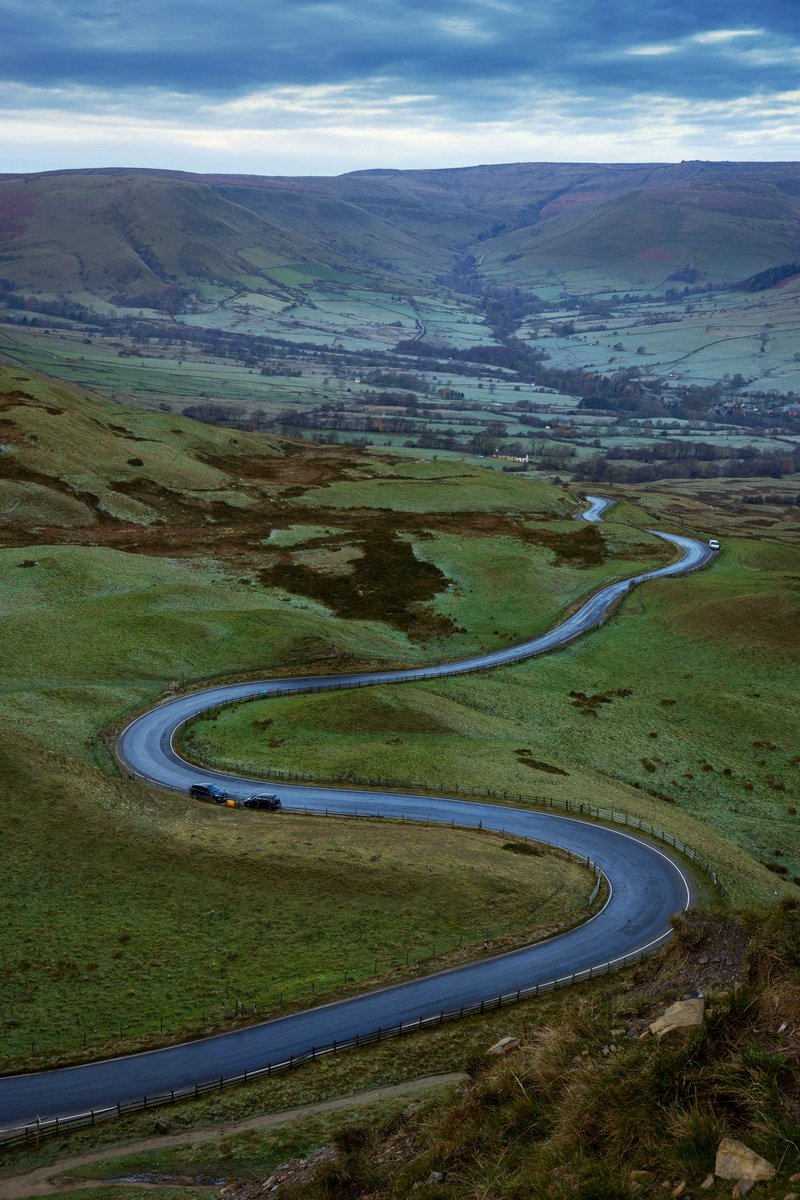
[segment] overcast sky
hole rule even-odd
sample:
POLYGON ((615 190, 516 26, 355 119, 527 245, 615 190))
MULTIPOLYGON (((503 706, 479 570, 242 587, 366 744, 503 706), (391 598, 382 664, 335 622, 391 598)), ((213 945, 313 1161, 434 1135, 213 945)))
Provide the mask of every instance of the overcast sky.
POLYGON ((262 174, 332 174, 369 167, 428 167, 516 161, 674 161, 687 158, 748 160, 800 160, 800 0, 468 0, 118 0, 0 0, 0 171, 26 171, 69 167, 123 165, 262 174))

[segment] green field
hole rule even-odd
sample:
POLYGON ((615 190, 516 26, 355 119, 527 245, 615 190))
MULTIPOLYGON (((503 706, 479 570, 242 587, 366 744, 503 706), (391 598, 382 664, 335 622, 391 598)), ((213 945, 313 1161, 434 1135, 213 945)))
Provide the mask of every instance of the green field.
POLYGON ((566 367, 583 367, 609 374, 624 368, 638 368, 647 376, 662 376, 679 383, 710 385, 726 376, 743 375, 751 390, 775 388, 784 391, 800 389, 800 364, 797 359, 797 332, 800 286, 795 279, 759 294, 726 291, 689 296, 680 301, 630 303, 616 308, 609 317, 576 316, 574 310, 535 319, 524 325, 520 335, 548 353, 553 364, 566 367), (553 325, 572 319, 576 331, 569 337, 555 335, 553 325))
POLYGON ((262 1011, 413 968, 417 960, 511 929, 550 928, 584 902, 587 880, 557 859, 521 860, 493 840, 431 833, 409 840, 407 831, 220 812, 119 779, 109 752, 109 730, 167 691, 208 677, 347 670, 355 665, 425 662, 510 643, 540 631, 603 581, 664 561, 665 546, 643 531, 653 524, 689 528, 723 528, 726 551, 712 570, 690 579, 648 586, 631 597, 601 632, 540 662, 450 683, 338 696, 243 707, 192 729, 193 754, 340 777, 368 775, 606 804, 641 814, 689 839, 719 866, 730 902, 766 897, 789 886, 798 866, 792 740, 796 685, 788 660, 794 644, 797 560, 788 508, 767 540, 752 538, 731 490, 650 489, 646 507, 630 494, 602 528, 573 522, 581 503, 566 487, 470 464, 407 462, 272 439, 108 404, 11 367, 2 372, 0 611, 3 615, 4 810, 16 849, 4 866, 4 1005, 7 1063, 36 1064, 66 1053, 129 1047, 182 1031, 215 1027, 241 1004, 262 1011), (369 921, 360 918, 361 894, 381 897, 369 921))
MULTIPOLYGON (((455 503, 447 467, 415 467, 411 477, 373 458, 325 454, 298 460, 294 447, 246 434, 236 436, 177 418, 115 408, 13 369, 5 370, 2 492, 5 546, 0 552, 0 607, 4 623, 3 660, 5 811, 17 852, 5 862, 3 999, 6 1062, 41 1062, 61 1052, 138 1044, 144 1038, 184 1031, 231 1016, 237 1000, 267 1011, 343 985, 345 971, 363 982, 500 931, 552 927, 586 898, 592 882, 558 860, 521 858, 480 837, 467 855, 460 835, 409 834, 389 827, 326 827, 294 818, 271 824, 150 791, 118 779, 101 732, 182 682, 233 672, 343 669, 357 661, 426 661, 435 648, 380 620, 333 616, 319 600, 262 583, 266 569, 301 558, 321 580, 362 541, 378 565, 386 543, 410 579, 426 565, 404 538, 421 523, 413 508, 403 515, 401 498, 418 478, 432 507, 461 522, 470 541, 470 489, 455 503), (350 481, 375 489, 383 480, 400 529, 379 510, 311 507, 295 484, 303 476, 309 483, 330 477, 323 496, 350 481), (358 917, 366 893, 382 898, 368 922, 358 917), (93 880, 84 886, 87 854, 93 863, 93 880), (205 879, 200 906, 194 880, 205 879)), ((486 519, 523 532, 533 513, 564 511, 570 503, 564 491, 467 467, 458 476, 475 485, 479 539, 486 519)), ((474 607, 477 631, 461 636, 477 646, 481 593, 474 607)))
POLYGON ((594 884, 589 872, 553 856, 532 857, 504 852, 502 839, 486 835, 386 826, 382 823, 236 813, 123 783, 21 736, 3 748, 4 816, 17 850, 3 865, 4 959, 0 974, 4 1019, 4 1067, 40 1065, 55 1058, 120 1049, 225 1026, 239 1011, 268 1013, 389 978, 401 978, 464 958, 471 944, 512 935, 538 937, 579 912, 594 884))
MULTIPOLYGON (((376 774, 399 780, 429 780, 433 786, 451 788, 464 779, 501 791, 591 798, 596 804, 620 786, 658 793, 655 799, 708 826, 752 856, 800 877, 800 830, 796 813, 798 767, 794 745, 797 675, 794 653, 800 628, 794 580, 800 568, 796 547, 731 542, 713 570, 687 580, 652 583, 636 592, 603 630, 550 657, 483 677, 366 693, 275 701, 241 707, 194 726, 193 755, 226 764, 303 770, 333 778, 376 774), (276 748, 267 752, 257 726, 267 718, 276 748), (546 763, 543 769, 530 770, 529 761, 546 763), (567 773, 553 776, 547 764, 567 773)), ((505 606, 497 603, 497 621, 507 616, 505 606)), ((639 807, 632 797, 623 806, 639 807)))

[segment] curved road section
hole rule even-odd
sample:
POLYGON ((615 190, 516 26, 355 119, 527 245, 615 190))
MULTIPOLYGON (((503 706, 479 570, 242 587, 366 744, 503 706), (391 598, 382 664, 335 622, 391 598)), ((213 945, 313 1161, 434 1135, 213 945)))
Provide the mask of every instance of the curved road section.
MULTIPOLYGON (((287 785, 279 790, 284 807, 482 826, 562 847, 591 860, 604 872, 612 892, 602 912, 581 926, 545 942, 434 975, 217 1036, 154 1051, 75 1067, 0 1079, 0 1131, 33 1121, 87 1112, 265 1067, 319 1047, 473 1004, 596 967, 651 948, 670 935, 670 916, 693 902, 692 883, 679 863, 666 852, 633 835, 579 820, 516 808, 417 795, 287 785)), ((177 729, 202 712, 228 702, 313 691, 444 678, 518 662, 557 648, 599 625, 611 607, 635 585, 651 579, 685 574, 706 564, 715 554, 701 542, 671 534, 657 533, 680 551, 680 557, 665 567, 605 586, 553 630, 522 644, 464 660, 424 668, 323 677, 272 680, 214 687, 166 702, 133 721, 120 736, 116 750, 124 769, 157 786, 187 790, 193 781, 214 782, 232 794, 246 795, 263 788, 263 782, 195 767, 181 758, 173 746, 177 729)), ((598 520, 610 501, 590 496, 584 519, 598 520)))

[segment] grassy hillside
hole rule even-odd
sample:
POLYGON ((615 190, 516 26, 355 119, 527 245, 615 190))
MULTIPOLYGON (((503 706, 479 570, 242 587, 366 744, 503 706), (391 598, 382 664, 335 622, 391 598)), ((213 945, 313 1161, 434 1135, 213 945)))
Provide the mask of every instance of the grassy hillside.
POLYGON ((792 1022, 777 1029, 774 1013, 797 1013, 798 983, 797 955, 798 905, 750 919, 745 930, 732 925, 685 923, 660 970, 605 1005, 588 1001, 552 1025, 531 1029, 518 1049, 499 1061, 476 1055, 471 1062, 472 1079, 454 1097, 444 1094, 421 1110, 343 1128, 335 1140, 339 1154, 292 1194, 306 1200, 345 1195, 387 1200, 412 1195, 458 1200, 488 1195, 499 1200, 622 1200, 669 1195, 731 1196, 733 1180, 714 1179, 716 1152, 722 1138, 738 1139, 773 1164, 775 1177, 756 1190, 769 1200, 786 1197, 800 1167, 796 1069, 800 1047, 792 1022), (708 998, 702 1026, 661 1040, 638 1038, 668 1001, 695 983, 708 998), (733 988, 708 977, 704 966, 720 947, 744 964, 742 982, 733 988))
POLYGON ((699 281, 730 282, 741 280, 759 270, 762 262, 790 261, 800 249, 800 232, 794 195, 773 179, 759 180, 744 188, 739 180, 700 179, 679 187, 670 183, 633 190, 617 197, 602 191, 568 193, 542 212, 539 223, 503 234, 491 242, 481 269, 490 278, 514 280, 526 273, 538 280, 552 272, 577 291, 621 288, 647 291, 670 285, 672 275, 689 266, 699 281))
POLYGON ((159 794, 84 766, 69 749, 51 753, 40 738, 19 736, 0 744, 4 788, 3 819, 15 851, 2 861, 3 961, 0 973, 3 1019, 3 1067, 31 1068, 44 1062, 149 1043, 225 1026, 243 1006, 250 1017, 309 1004, 314 996, 332 996, 460 961, 488 938, 537 939, 585 907, 594 882, 591 873, 552 854, 533 857, 505 852, 503 838, 445 831, 386 827, 380 823, 226 811, 179 796, 159 794))
POLYGON ((214 188, 195 179, 177 179, 150 172, 120 171, 52 173, 0 180, 0 232, 3 236, 2 273, 23 291, 109 301, 139 307, 163 307, 178 288, 213 297, 211 285, 239 291, 257 290, 289 303, 298 293, 280 274, 288 268, 300 268, 309 284, 316 278, 359 282, 358 272, 382 279, 386 258, 404 261, 415 279, 432 249, 419 247, 412 237, 346 205, 267 183, 256 196, 251 189, 214 188))
POLYGON ((86 1047, 130 1046, 142 1037, 189 1029, 230 1016, 236 1000, 270 1009, 343 984, 345 970, 360 981, 495 934, 499 925, 530 926, 532 904, 545 928, 589 894, 582 877, 558 862, 521 859, 480 838, 462 863, 464 841, 419 837, 410 849, 406 832, 249 821, 118 779, 101 732, 181 682, 218 674, 343 669, 356 661, 422 661, 447 651, 454 637, 478 645, 480 627, 457 634, 434 604, 448 577, 414 550, 431 520, 485 541, 496 523, 516 534, 522 554, 530 528, 573 506, 564 490, 466 467, 455 495, 448 467, 387 463, 364 455, 221 431, 185 419, 124 409, 12 367, 1 367, 0 610, 3 614, 4 820, 13 833, 14 855, 5 858, 2 991, 6 1054, 49 1055, 86 1047), (331 581, 346 579, 353 563, 365 564, 365 598, 357 615, 345 602, 336 616, 325 602, 331 581), (374 916, 353 932, 361 872, 374 916), (397 601, 392 614, 384 610, 382 572, 389 571, 397 601), (419 485, 435 518, 401 501, 419 485), (369 508, 369 489, 380 489, 386 507, 369 508), (348 508, 336 489, 357 488, 348 508), (197 903, 197 875, 203 878, 204 903, 197 903), (229 880, 239 873, 244 884, 232 891, 229 880), (303 569, 294 590, 287 574, 303 569))
MULTIPOLYGON (((732 841, 776 872, 800 879, 800 835, 795 744, 800 613, 795 582, 800 566, 797 545, 736 537, 734 515, 718 521, 725 530, 725 552, 711 569, 686 580, 652 582, 636 592, 602 630, 547 658, 489 675, 405 688, 267 702, 230 711, 193 727, 192 753, 256 770, 267 765, 329 776, 381 776, 451 788, 466 778, 495 790, 566 797, 585 796, 600 804, 609 789, 623 789, 622 808, 673 807, 732 841), (264 743, 264 721, 269 721, 269 743, 264 743)), ((440 609, 476 626, 475 608, 481 607, 483 643, 517 634, 527 620, 530 631, 550 625, 567 596, 547 594, 553 578, 534 559, 525 564, 498 539, 474 552, 499 589, 481 599, 473 577, 469 589, 444 600, 440 609)), ((456 552, 445 537, 423 544, 423 551, 457 579, 477 568, 468 551, 456 552)), ((608 523, 619 555, 622 535, 636 536, 623 521, 647 515, 623 507, 608 523)), ((575 568, 575 600, 593 577, 592 567, 575 568)))
POLYGON ((729 281, 798 257, 800 234, 795 202, 800 180, 795 164, 684 163, 679 165, 515 164, 441 171, 359 172, 334 178, 276 179, 108 169, 0 177, 0 236, 3 242, 2 274, 23 292, 161 309, 194 300, 212 302, 227 294, 254 292, 287 304, 300 298, 316 280, 346 288, 375 286, 385 291, 432 288, 437 276, 446 275, 465 251, 474 254, 487 276, 526 284, 555 270, 574 286, 653 287, 689 265, 705 280, 729 281))
MULTIPOLYGON (((457 865, 464 846, 417 841, 407 877, 397 865, 409 851, 402 831, 373 846, 369 838, 225 814, 118 779, 107 746, 107 730, 182 683, 219 675, 344 670, 357 663, 423 662, 502 645, 536 632, 604 580, 663 560, 667 549, 643 530, 653 519, 631 502, 607 527, 580 526, 570 519, 579 502, 562 487, 469 464, 412 462, 213 428, 169 415, 128 410, 13 367, 0 367, 0 611, 3 615, 4 811, 16 852, 6 860, 3 989, 10 1047, 55 1052, 77 1044, 128 1046, 163 1017, 165 1032, 230 1013, 231 998, 269 1007, 335 984, 340 969, 376 976, 404 964, 398 929, 413 924, 423 944, 485 936, 487 910, 516 926, 537 896, 551 896, 554 919, 583 891, 561 869, 522 877, 490 843, 469 852, 475 868, 457 865), (351 936, 352 906, 345 895, 358 877, 381 902, 360 937, 351 936), (286 915, 277 923, 265 911, 265 896, 286 915), (198 876, 208 901, 196 902, 198 876)), ((755 859, 795 869, 790 848, 797 819, 788 812, 795 765, 787 760, 794 685, 780 657, 791 636, 793 550, 745 539, 705 576, 641 591, 601 634, 541 663, 436 687, 332 697, 323 715, 312 700, 227 713, 194 750, 330 774, 433 775, 435 781, 596 800, 641 812, 699 843, 722 868, 730 898, 762 896, 783 885, 755 859), (770 623, 758 597, 779 593, 781 620, 770 623), (681 654, 691 645, 693 682, 687 691, 681 654), (752 727, 743 739, 739 717, 743 702, 751 705, 752 727), (759 619, 756 654, 746 630, 759 619)))

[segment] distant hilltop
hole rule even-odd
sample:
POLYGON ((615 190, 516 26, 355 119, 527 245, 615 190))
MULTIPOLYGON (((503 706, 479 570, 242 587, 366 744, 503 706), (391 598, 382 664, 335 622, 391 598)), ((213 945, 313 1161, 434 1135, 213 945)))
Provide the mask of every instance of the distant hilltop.
POLYGON ((261 291, 287 300, 286 271, 351 286, 354 282, 395 291, 425 287, 447 278, 461 262, 473 260, 486 282, 526 285, 541 274, 566 272, 588 291, 602 283, 619 290, 658 288, 666 279, 716 284, 740 280, 800 258, 800 163, 689 162, 674 164, 593 164, 521 163, 432 170, 364 170, 340 176, 303 178, 218 175, 124 168, 102 168, 0 176, 0 274, 7 287, 27 294, 69 296, 127 306, 151 306, 194 293, 207 297, 218 286, 261 291))

